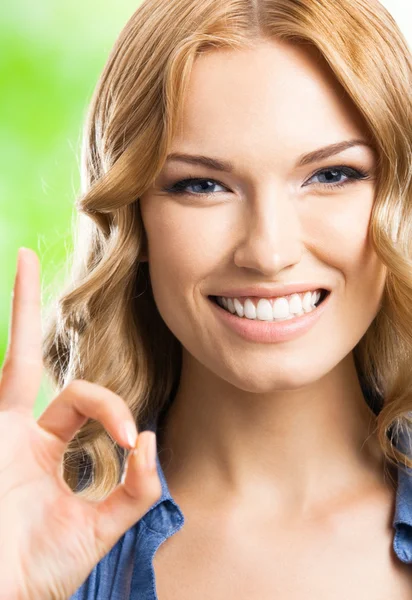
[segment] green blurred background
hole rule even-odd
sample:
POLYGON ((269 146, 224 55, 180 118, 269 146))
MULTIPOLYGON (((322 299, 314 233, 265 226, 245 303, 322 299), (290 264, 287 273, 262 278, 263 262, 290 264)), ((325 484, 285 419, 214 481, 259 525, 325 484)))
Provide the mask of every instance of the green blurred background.
MULTIPOLYGON (((11 306, 11 297, 16 267, 17 251, 20 246, 30 247, 37 252, 42 266, 42 286, 44 291, 64 265, 67 253, 72 250, 72 222, 74 215, 74 203, 80 191, 80 177, 79 168, 82 128, 87 108, 95 86, 113 45, 121 30, 140 4, 140 0, 119 0, 103 3, 99 0, 73 0, 69 2, 17 0, 5 1, 0 12, 0 228, 0 366, 6 353, 11 306)), ((45 374, 34 412, 37 419, 53 396, 45 374)))

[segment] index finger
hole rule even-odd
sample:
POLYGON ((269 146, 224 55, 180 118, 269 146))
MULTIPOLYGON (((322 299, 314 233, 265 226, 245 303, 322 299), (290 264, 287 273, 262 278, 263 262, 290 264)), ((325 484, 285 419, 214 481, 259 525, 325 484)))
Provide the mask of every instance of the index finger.
POLYGON ((18 255, 18 264, 12 298, 11 321, 10 320, 8 347, 0 381, 0 410, 19 408, 32 411, 41 382, 43 369, 42 354, 41 299, 40 270, 40 263, 36 253, 29 249, 21 248, 18 255))

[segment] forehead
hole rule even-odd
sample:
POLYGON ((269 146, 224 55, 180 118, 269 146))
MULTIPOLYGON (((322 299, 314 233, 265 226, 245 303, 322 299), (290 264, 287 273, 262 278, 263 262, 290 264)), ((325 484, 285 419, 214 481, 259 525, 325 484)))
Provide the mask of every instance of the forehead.
POLYGON ((239 50, 215 50, 199 56, 195 61, 184 104, 182 126, 174 140, 173 149, 182 151, 182 142, 185 150, 207 151, 233 154, 235 148, 247 148, 263 152, 281 148, 285 154, 299 150, 309 149, 368 133, 360 115, 320 53, 308 45, 297 45, 276 41, 265 41, 251 48, 239 50))

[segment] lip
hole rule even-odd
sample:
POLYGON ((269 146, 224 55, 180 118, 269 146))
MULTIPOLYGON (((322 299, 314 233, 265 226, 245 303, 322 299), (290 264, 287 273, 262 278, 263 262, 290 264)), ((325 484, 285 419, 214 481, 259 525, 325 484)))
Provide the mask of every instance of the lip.
POLYGON ((238 335, 247 340, 259 343, 275 343, 287 341, 291 341, 307 333, 319 320, 329 305, 332 294, 330 291, 323 301, 313 311, 289 320, 273 322, 248 319, 239 317, 222 308, 213 299, 208 298, 218 318, 227 326, 238 335))
POLYGON ((331 288, 322 283, 315 283, 311 282, 297 282, 286 284, 279 284, 270 286, 255 285, 222 290, 218 292, 209 294, 215 296, 221 296, 229 298, 254 297, 268 298, 288 296, 294 293, 302 293, 308 291, 325 290, 330 292, 331 288))

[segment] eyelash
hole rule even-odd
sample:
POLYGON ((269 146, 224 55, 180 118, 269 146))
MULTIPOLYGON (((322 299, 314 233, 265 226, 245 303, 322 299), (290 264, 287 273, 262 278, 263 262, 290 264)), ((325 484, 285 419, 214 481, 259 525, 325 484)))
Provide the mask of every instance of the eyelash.
MULTIPOLYGON (((342 188, 354 183, 357 181, 369 179, 369 173, 365 170, 360 168, 355 169, 346 165, 340 165, 322 169, 314 173, 309 179, 326 172, 337 171, 341 171, 348 178, 345 182, 334 184, 322 183, 314 184, 331 189, 342 188)), ((177 181, 169 187, 163 188, 163 191, 173 195, 202 196, 208 197, 214 195, 214 193, 201 193, 185 192, 185 188, 191 185, 206 182, 216 184, 225 187, 222 183, 214 179, 193 177, 177 181)))

